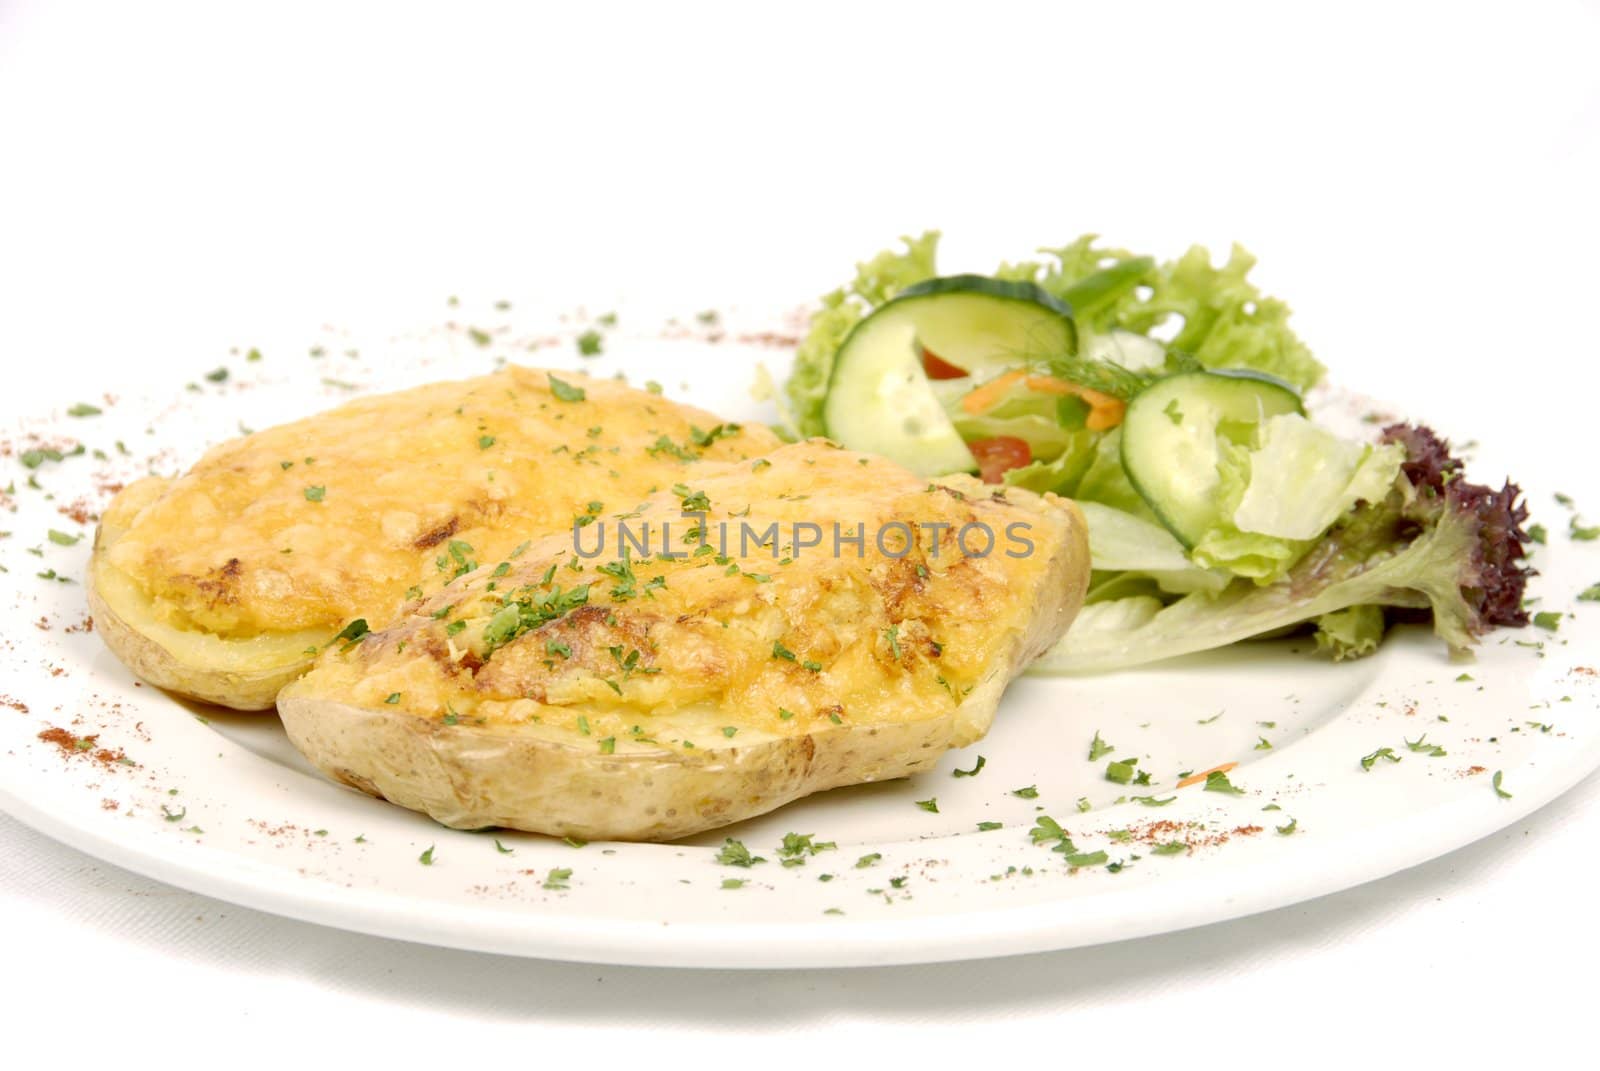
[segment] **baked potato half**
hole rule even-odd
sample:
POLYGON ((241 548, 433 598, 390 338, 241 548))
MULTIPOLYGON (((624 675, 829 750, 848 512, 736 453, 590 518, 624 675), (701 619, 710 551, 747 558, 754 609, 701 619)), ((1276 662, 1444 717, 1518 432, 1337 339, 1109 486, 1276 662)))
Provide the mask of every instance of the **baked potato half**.
POLYGON ((88 597, 101 637, 120 659, 150 683, 200 700, 245 710, 269 710, 280 687, 304 672, 320 649, 354 621, 385 622, 409 599, 506 555, 520 542, 608 510, 625 511, 651 492, 683 479, 703 462, 754 457, 779 444, 767 427, 726 425, 710 414, 610 380, 509 367, 495 374, 361 399, 311 418, 248 435, 212 449, 183 477, 143 479, 122 491, 103 514, 90 563, 88 597))
POLYGON ((504 827, 588 839, 668 840, 735 822, 829 787, 907 776, 985 734, 1007 683, 1064 633, 1082 603, 1090 571, 1085 525, 1071 502, 952 476, 933 485, 886 460, 850 452, 818 440, 784 447, 754 462, 709 466, 631 512, 532 540, 522 554, 481 567, 409 606, 394 624, 332 647, 277 699, 293 745, 332 779, 460 828, 504 827), (989 553, 979 554, 984 529, 996 537, 989 553))

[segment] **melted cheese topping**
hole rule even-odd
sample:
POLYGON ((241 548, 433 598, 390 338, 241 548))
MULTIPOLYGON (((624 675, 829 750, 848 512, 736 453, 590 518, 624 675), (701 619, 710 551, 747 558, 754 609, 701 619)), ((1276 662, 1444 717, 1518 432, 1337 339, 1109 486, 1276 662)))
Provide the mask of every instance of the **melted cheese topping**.
POLYGON ((493 375, 362 399, 310 418, 246 436, 212 449, 185 476, 169 482, 142 481, 112 503, 104 523, 117 536, 107 551, 109 563, 150 599, 154 616, 166 625, 245 640, 268 632, 336 631, 356 617, 387 618, 416 587, 434 589, 478 563, 498 561, 531 536, 570 528, 577 516, 630 509, 650 493, 686 479, 711 462, 755 457, 779 444, 769 428, 750 424, 730 433, 714 416, 608 380, 559 373, 557 378, 585 392, 582 401, 557 398, 545 372, 510 366, 493 375))
POLYGON ((816 441, 787 446, 756 462, 701 467, 676 492, 654 495, 631 517, 608 516, 581 530, 535 540, 522 556, 504 566, 487 565, 412 606, 395 626, 327 653, 299 687, 304 692, 363 706, 475 724, 527 723, 614 741, 614 746, 724 746, 733 735, 806 733, 827 722, 867 725, 947 716, 978 683, 1013 670, 1021 638, 1035 623, 1042 585, 1065 556, 1087 565, 1081 522, 1069 503, 1020 491, 1003 496, 965 476, 930 485, 898 466, 816 441), (708 550, 700 550, 689 532, 701 522, 682 513, 686 501, 707 511, 708 550), (618 549, 620 522, 637 537, 650 525, 647 551, 618 549), (740 535, 776 524, 776 540, 764 546, 740 535), (834 523, 846 537, 861 529, 862 543, 834 542, 834 523), (983 529, 997 541, 983 557, 983 529))

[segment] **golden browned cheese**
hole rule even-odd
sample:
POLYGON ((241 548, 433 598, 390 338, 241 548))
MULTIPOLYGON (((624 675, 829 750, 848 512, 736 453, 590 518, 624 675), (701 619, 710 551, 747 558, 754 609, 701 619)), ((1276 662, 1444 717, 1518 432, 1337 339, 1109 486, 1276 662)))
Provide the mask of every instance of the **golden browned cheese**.
MULTIPOLYGON (((535 539, 515 558, 481 557, 479 570, 412 604, 392 626, 331 650, 288 692, 298 701, 326 699, 436 724, 536 730, 612 754, 715 748, 728 742, 800 735, 839 725, 856 727, 949 719, 974 689, 988 681, 995 701, 1006 680, 1061 634, 1080 603, 1088 564, 1081 519, 1070 503, 1021 491, 1002 492, 962 476, 930 484, 894 464, 815 441, 786 446, 754 462, 699 467, 622 519, 610 508, 591 525, 535 539), (620 523, 648 546, 619 551, 620 523), (705 512, 705 544, 696 543, 700 518, 684 515, 685 506, 705 512)), ((993 705, 938 737, 939 748, 967 744, 986 730, 993 705)))
POLYGON ((609 380, 557 373, 585 396, 573 402, 554 395, 545 372, 511 367, 491 375, 358 400, 324 413, 215 447, 178 480, 144 480, 123 492, 105 513, 101 553, 108 576, 137 590, 153 620, 176 629, 241 640, 271 633, 334 632, 360 616, 382 622, 415 587, 435 588, 477 563, 501 560, 530 535, 568 527, 575 515, 626 510, 655 489, 683 480, 701 463, 753 457, 777 445, 771 431, 756 424, 733 430, 709 414, 609 380))

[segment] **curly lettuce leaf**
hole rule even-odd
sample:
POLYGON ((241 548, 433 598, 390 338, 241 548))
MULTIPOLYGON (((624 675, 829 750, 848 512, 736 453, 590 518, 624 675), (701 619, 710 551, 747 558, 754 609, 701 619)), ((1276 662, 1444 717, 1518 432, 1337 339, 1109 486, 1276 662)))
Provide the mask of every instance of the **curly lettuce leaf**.
POLYGON ((1385 618, 1382 606, 1363 604, 1326 614, 1316 620, 1315 641, 1317 648, 1335 661, 1364 657, 1376 651, 1384 635, 1385 618))
POLYGON ((1239 368, 1268 373, 1305 390, 1320 381, 1325 370, 1288 326, 1290 309, 1283 301, 1263 295, 1246 277, 1257 260, 1236 243, 1225 265, 1215 267, 1206 248, 1194 245, 1179 260, 1161 264, 1118 249, 1097 249, 1094 235, 1086 235, 1066 246, 1047 251, 1057 262, 1035 278, 1041 286, 1070 304, 1080 327, 1094 333, 1121 329, 1145 335, 1178 316, 1183 322, 1169 347, 1193 358, 1206 368, 1239 368))

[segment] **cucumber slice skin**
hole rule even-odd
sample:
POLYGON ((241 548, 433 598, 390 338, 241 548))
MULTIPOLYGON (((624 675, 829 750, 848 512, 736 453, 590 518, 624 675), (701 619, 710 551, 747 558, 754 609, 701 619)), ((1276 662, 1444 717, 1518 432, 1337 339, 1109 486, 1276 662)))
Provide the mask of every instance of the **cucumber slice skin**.
POLYGON ((840 346, 824 406, 824 420, 829 436, 848 448, 879 454, 925 476, 977 471, 977 463, 948 416, 922 366, 922 346, 969 371, 1018 363, 1017 350, 1031 345, 1075 351, 1078 336, 1066 306, 1033 284, 978 276, 951 276, 928 280, 908 288, 858 323, 840 346))
POLYGON ((1123 424, 1122 465, 1131 483, 1156 515, 1187 549, 1191 549, 1221 518, 1216 506, 1218 442, 1225 424, 1255 426, 1267 418, 1286 413, 1305 414, 1300 395, 1291 385, 1268 375, 1241 369, 1184 373, 1159 380, 1130 401, 1123 424))

